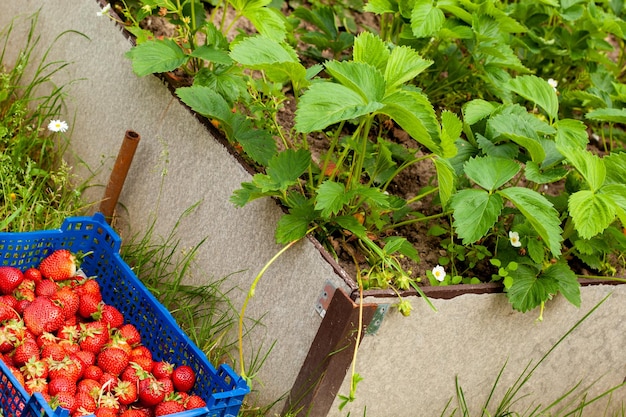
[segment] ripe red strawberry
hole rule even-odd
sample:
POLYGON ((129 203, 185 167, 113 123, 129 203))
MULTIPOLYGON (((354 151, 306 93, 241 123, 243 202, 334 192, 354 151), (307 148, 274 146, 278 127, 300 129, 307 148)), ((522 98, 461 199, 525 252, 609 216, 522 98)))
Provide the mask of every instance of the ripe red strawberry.
POLYGON ((56 293, 58 289, 58 284, 54 281, 48 279, 44 279, 36 283, 35 288, 35 296, 44 296, 49 297, 56 293))
POLYGON ((115 388, 119 382, 118 376, 113 374, 109 372, 104 372, 103 375, 98 381, 101 384, 103 392, 112 392, 115 388))
POLYGON ((66 354, 62 346, 57 343, 53 344, 45 344, 41 349, 41 358, 50 359, 57 361, 63 359, 66 354))
POLYGON ((173 400, 168 400, 160 403, 156 405, 154 412, 156 417, 180 412, 185 411, 185 407, 180 402, 173 400))
POLYGON ((99 406, 94 413, 96 417, 117 417, 119 416, 118 411, 118 409, 99 406))
POLYGON ((75 396, 77 412, 79 411, 81 415, 86 415, 93 414, 97 407, 96 401, 93 396, 88 393, 82 392, 78 392, 75 396))
POLYGON ((137 401, 138 397, 137 388, 137 384, 129 381, 119 381, 114 391, 114 393, 119 402, 124 405, 129 405, 137 401))
POLYGON ((97 381, 102 377, 103 373, 102 369, 96 365, 89 365, 85 370, 83 377, 86 379, 91 379, 97 381))
POLYGON ((133 347, 141 343, 141 336, 137 328, 132 324, 128 323, 123 325, 119 328, 119 332, 129 345, 133 346, 133 347))
POLYGON ((79 341, 80 348, 84 351, 92 352, 96 354, 100 352, 104 346, 109 340, 109 333, 103 322, 95 321, 95 322, 81 323, 80 327, 81 331, 81 335, 79 341))
POLYGON ((129 357, 128 353, 121 349, 112 347, 107 347, 97 355, 97 365, 104 371, 118 376, 127 366, 129 362, 129 357))
POLYGON ((177 391, 186 392, 192 389, 195 383, 196 375, 192 368, 186 365, 181 365, 174 369, 172 375, 172 379, 174 386, 177 391))
POLYGON ((28 359, 20 369, 20 370, 27 380, 32 379, 43 379, 47 378, 48 374, 49 365, 47 360, 37 359, 36 355, 28 359))
POLYGON ((146 417, 142 410, 130 408, 128 409, 122 413, 121 413, 119 417, 146 417))
POLYGON ((77 392, 85 392, 96 396, 100 394, 101 389, 101 385, 98 380, 87 378, 86 376, 78 382, 77 387, 77 392))
POLYGON ((140 345, 133 348, 131 354, 131 358, 139 357, 141 356, 146 357, 150 359, 152 359, 152 353, 149 348, 144 345, 140 345))
POLYGON ((148 407, 154 406, 159 403, 162 402, 165 396, 165 392, 163 388, 162 383, 152 378, 147 378, 139 381, 138 392, 138 398, 141 404, 148 407))
POLYGON ((97 314, 93 319, 99 320, 103 322, 107 325, 109 329, 113 329, 118 328, 124 324, 124 317, 122 313, 115 307, 111 305, 105 304, 101 308, 99 318, 97 314))
POLYGON ((10 294, 21 284, 24 279, 23 273, 17 268, 8 266, 0 266, 0 294, 10 294))
POLYGON ((60 305, 64 312, 65 318, 68 319, 77 314, 79 306, 79 296, 74 290, 67 286, 64 286, 57 291, 51 298, 55 301, 60 305))
POLYGON ((16 306, 18 301, 14 295, 10 294, 6 295, 0 295, 0 303, 3 303, 12 308, 15 309, 16 306))
POLYGON ((49 364, 49 376, 50 380, 60 377, 64 377, 68 378, 76 384, 80 377, 83 371, 79 364, 68 356, 65 356, 62 360, 56 361, 51 360, 49 364))
POLYGON ((154 376, 158 379, 165 378, 171 378, 172 373, 174 369, 173 365, 169 363, 164 361, 155 362, 153 366, 152 372, 154 376))
POLYGON ((14 332, 7 326, 2 326, 0 329, 0 353, 6 353, 10 352, 13 348, 18 339, 14 332))
POLYGON ((23 366, 32 358, 38 360, 40 356, 40 352, 39 347, 35 341, 29 339, 25 339, 18 344, 15 349, 13 356, 13 360, 16 366, 19 367, 23 366))
POLYGON ((25 388, 29 395, 33 395, 34 392, 39 392, 43 394, 48 394, 48 381, 44 378, 36 378, 32 379, 27 379, 25 382, 25 388))
POLYGON ((70 414, 76 410, 76 402, 73 394, 65 392, 60 392, 52 397, 50 402, 52 406, 59 406, 64 408, 70 411, 70 414))
POLYGON ((24 271, 24 279, 30 280, 36 283, 42 280, 42 275, 40 271, 36 268, 31 267, 24 271))
POLYGON ((152 371, 154 362, 153 363, 152 359, 144 356, 136 356, 131 359, 132 363, 135 363, 145 371, 147 372, 151 372, 152 371))
POLYGON ((55 281, 61 281, 73 278, 76 274, 77 267, 76 258, 69 250, 64 249, 60 249, 53 252, 41 261, 39 266, 39 270, 44 277, 49 278, 55 281))
POLYGON ((171 379, 169 378, 162 378, 157 380, 162 384, 164 392, 166 397, 174 393, 175 390, 174 385, 171 379))
POLYGON ((0 323, 1 323, 14 318, 18 318, 18 314, 15 310, 15 309, 8 305, 3 302, 0 302, 0 323))
POLYGON ((129 365, 125 368, 119 378, 123 381, 127 381, 136 384, 140 381, 139 380, 147 378, 150 375, 145 371, 137 364, 133 362, 129 362, 129 365))
POLYGON ((97 314, 101 314, 102 303, 101 300, 101 296, 91 293, 86 293, 79 296, 79 302, 78 315, 83 318, 92 318, 93 315, 97 314))
POLYGON ((49 394, 53 396, 58 394, 62 392, 69 393, 72 395, 76 395, 76 382, 65 376, 61 375, 50 379, 48 386, 49 394))
POLYGON ((189 410, 190 409, 201 408, 206 407, 206 403, 200 396, 196 395, 191 395, 184 401, 185 408, 189 410))
POLYGON ((82 350, 75 353, 75 357, 79 360, 84 364, 85 368, 89 366, 95 365, 95 362, 96 354, 92 352, 86 351, 82 351, 82 350))
POLYGON ((24 309, 23 318, 27 328, 35 335, 39 335, 45 331, 49 332, 53 332, 57 330, 63 325, 64 319, 63 311, 49 299, 45 297, 37 297, 24 309))

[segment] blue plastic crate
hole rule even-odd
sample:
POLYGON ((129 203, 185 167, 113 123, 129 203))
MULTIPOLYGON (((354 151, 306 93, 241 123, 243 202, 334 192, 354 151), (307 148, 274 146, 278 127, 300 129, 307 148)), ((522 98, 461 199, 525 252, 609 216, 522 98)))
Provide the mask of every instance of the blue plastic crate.
MULTIPOLYGON (((93 252, 82 260, 81 268, 88 277, 96 277, 101 289, 104 302, 119 309, 127 321, 138 328, 142 337, 142 343, 151 350, 156 360, 163 360, 178 365, 188 365, 196 371, 197 379, 192 393, 199 395, 206 401, 207 407, 179 413, 179 417, 224 417, 237 415, 245 395, 250 391, 247 383, 226 364, 222 365, 217 369, 207 360, 206 356, 179 327, 171 315, 139 280, 120 256, 121 239, 106 222, 103 214, 97 213, 92 217, 71 217, 66 219, 60 229, 20 233, 0 233, 0 265, 17 267, 23 271, 32 266, 38 266, 42 259, 55 250, 63 248, 74 252, 93 252)), ((4 417, 32 417, 49 415, 51 411, 41 396, 36 395, 30 398, 13 377, 7 367, 0 361, 0 404, 4 417)))

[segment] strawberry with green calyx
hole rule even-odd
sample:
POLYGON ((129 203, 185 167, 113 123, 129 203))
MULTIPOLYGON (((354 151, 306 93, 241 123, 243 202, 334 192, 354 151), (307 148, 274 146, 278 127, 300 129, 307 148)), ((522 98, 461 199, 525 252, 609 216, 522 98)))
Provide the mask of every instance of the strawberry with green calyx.
POLYGON ((127 343, 133 347, 141 343, 141 336, 137 328, 132 324, 128 323, 123 325, 119 328, 119 333, 123 336, 127 343))
POLYGON ((49 332, 54 332, 63 326, 65 319, 62 309, 55 304, 47 297, 37 297, 23 310, 23 319, 26 326, 35 336, 42 334, 44 331, 49 332))
POLYGON ((160 379, 161 378, 171 378, 172 372, 173 374, 174 367, 171 363, 164 361, 154 362, 152 372, 156 378, 160 379))
POLYGON ((20 370, 27 380, 40 378, 44 379, 48 377, 48 371, 49 367, 48 362, 44 359, 38 359, 36 355, 34 355, 26 361, 20 370))
POLYGON ((0 302, 0 323, 13 319, 17 319, 19 316, 18 312, 12 307, 2 302, 0 302))
POLYGON ((124 369, 129 365, 129 354, 122 349, 114 347, 106 347, 97 355, 96 364, 106 373, 110 373, 117 376, 121 374, 124 369))
POLYGON ((172 414, 185 411, 185 407, 181 402, 174 400, 166 400, 156 405, 154 412, 155 416, 157 417, 165 415, 172 414))
POLYGON ((63 309, 64 313, 66 319, 70 319, 77 314, 79 306, 79 296, 71 287, 67 286, 63 286, 50 298, 56 303, 63 309))
POLYGON ((192 389, 195 383, 196 377, 195 373, 192 368, 186 365, 181 365, 174 369, 171 378, 173 382, 174 386, 177 391, 186 392, 192 389))
POLYGON ((119 381, 114 391, 114 393, 120 404, 127 405, 132 404, 137 401, 138 397, 137 388, 138 384, 127 381, 119 381))
POLYGON ((35 341, 31 339, 25 339, 18 343, 13 354, 13 361, 17 367, 24 366, 32 357, 36 360, 40 360, 40 352, 39 347, 35 341))
POLYGON ((76 382, 65 376, 61 375, 50 379, 48 385, 49 394, 54 396, 60 393, 70 393, 73 397, 76 393, 76 382))
POLYGON ((77 260, 76 256, 66 249, 57 249, 40 262, 39 269, 43 277, 51 279, 55 281, 63 281, 72 278, 76 275, 77 267, 77 260))
POLYGON ((102 322, 96 321, 95 322, 83 323, 80 324, 81 336, 80 334, 79 342, 80 348, 84 351, 88 351, 97 354, 99 353, 109 340, 109 335, 108 330, 102 322))
POLYGON ((7 266, 0 266, 0 294, 10 294, 22 283, 24 279, 24 275, 18 268, 7 266))
POLYGON ((42 280, 42 275, 40 271, 36 268, 31 267, 24 271, 24 279, 26 280, 30 280, 36 283, 42 280))
POLYGON ((184 405, 187 410, 206 407, 206 403, 200 396, 196 395, 191 395, 185 400, 184 405))
POLYGON ((82 416, 86 416, 94 413, 97 407, 97 403, 94 397, 90 394, 81 392, 75 395, 76 405, 76 412, 82 416))
POLYGON ((140 403, 145 406, 149 407, 154 406, 159 403, 163 401, 165 394, 162 383, 153 378, 147 378, 139 381, 138 390, 138 398, 140 403))
POLYGON ((32 379, 26 379, 25 384, 25 388, 29 395, 33 395, 36 391, 43 394, 48 394, 48 381, 44 378, 34 378, 32 379))

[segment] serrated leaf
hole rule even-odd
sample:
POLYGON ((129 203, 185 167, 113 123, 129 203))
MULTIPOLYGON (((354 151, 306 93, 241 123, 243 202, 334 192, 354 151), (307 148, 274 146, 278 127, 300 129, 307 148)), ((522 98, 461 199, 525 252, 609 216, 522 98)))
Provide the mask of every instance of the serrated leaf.
POLYGON ((365 238, 367 237, 366 233, 367 229, 352 216, 348 215, 338 216, 332 219, 334 222, 342 228, 349 231, 359 238, 365 238))
POLYGON ((585 239, 590 239, 603 231, 615 220, 616 210, 612 200, 608 196, 594 192, 590 190, 581 190, 571 195, 568 201, 569 212, 579 236, 585 239))
POLYGON ((390 54, 389 50, 381 38, 370 32, 365 31, 357 36, 354 41, 353 54, 353 58, 354 62, 366 63, 373 66, 382 74, 384 74, 390 54))
POLYGON ((460 138, 463 128, 463 124, 457 115, 445 109, 441 114, 441 140, 442 156, 445 158, 452 158, 457 154, 458 150, 456 146, 456 141, 460 138))
POLYGON ((613 153, 603 158, 606 169, 606 183, 626 184, 626 153, 613 153))
POLYGON ((426 147, 432 152, 440 155, 442 151, 439 145, 436 141, 438 138, 438 124, 433 107, 426 96, 416 91, 410 91, 400 90, 385 97, 383 101, 384 107, 377 112, 388 115, 392 119, 415 140, 426 147))
POLYGON ((494 191, 509 181, 519 172, 521 168, 519 164, 512 160, 508 159, 488 156, 473 158, 467 161, 464 166, 464 172, 470 179, 482 187, 490 191, 494 191))
POLYGON ((262 7, 258 8, 248 8, 244 9, 243 14, 254 26, 260 34, 277 41, 283 41, 286 35, 285 18, 279 11, 269 7, 262 7))
POLYGON ((132 60, 132 68, 136 75, 141 76, 172 71, 180 67, 187 62, 189 58, 180 47, 180 46, 170 39, 162 40, 150 40, 138 45, 127 52, 126 56, 132 60))
POLYGON ((211 45, 203 45, 193 50, 190 55, 191 57, 200 58, 206 61, 214 63, 228 66, 233 64, 233 61, 226 51, 217 48, 211 45))
POLYGON ((363 97, 366 102, 376 102, 381 101, 385 93, 385 81, 382 73, 373 66, 369 64, 360 62, 341 61, 328 61, 325 65, 327 72, 341 84, 349 88, 363 97))
POLYGON ((586 150, 571 148, 559 149, 559 150, 585 179, 592 191, 597 191, 604 183, 606 176, 606 168, 602 159, 598 156, 586 150))
POLYGON ((483 190, 471 189, 465 189, 456 193, 452 198, 450 204, 453 210, 454 224, 457 235, 463 240, 463 244, 470 244, 475 242, 484 237, 493 226, 497 220, 503 208, 503 199, 497 194, 490 194, 483 190))
POLYGON ((270 133, 264 130, 255 128, 250 120, 240 114, 234 114, 232 121, 232 140, 240 144, 244 152, 257 163, 263 166, 267 166, 270 162, 270 159, 276 155, 277 149, 276 142, 270 133))
POLYGON ((386 254, 390 254, 399 253, 407 257, 415 262, 419 262, 420 260, 419 253, 411 243, 405 238, 397 236, 392 236, 384 239, 385 244, 383 250, 386 254))
POLYGON ((341 183, 336 182, 329 180, 327 180, 322 183, 318 189, 318 193, 315 199, 315 209, 321 211, 322 217, 327 219, 337 214, 343 210, 344 206, 350 203, 351 198, 346 195, 345 186, 341 183))
POLYGON ((542 145, 539 141, 530 137, 519 135, 512 133, 503 133, 502 135, 507 138, 514 142, 525 149, 530 155, 532 161, 536 163, 542 163, 545 159, 546 154, 542 145))
POLYGON ((548 115, 550 119, 555 120, 558 118, 558 98, 556 93, 546 80, 533 75, 523 75, 512 79, 509 83, 511 90, 542 108, 548 115))
POLYGON ((532 190, 521 187, 511 187, 498 191, 498 193, 514 204, 516 208, 520 211, 542 239, 555 257, 560 256, 562 239, 561 232, 559 214, 550 202, 540 194, 532 190))
POLYGON ((539 264, 544 261, 544 250, 545 246, 538 240, 533 238, 528 240, 527 250, 530 257, 535 263, 539 264))
POLYGON ((369 0, 365 5, 363 10, 367 12, 371 12, 372 13, 381 15, 385 13, 394 13, 398 11, 398 6, 397 2, 389 0, 369 0))
POLYGON ((605 108, 593 110, 585 114, 585 118, 597 121, 606 122, 626 124, 626 109, 605 108))
POLYGON ((538 307, 541 303, 549 300, 551 296, 557 293, 559 289, 558 283, 551 277, 537 277, 531 268, 524 266, 520 266, 517 271, 512 272, 513 283, 507 291, 507 296, 513 308, 521 312, 526 312, 538 307))
POLYGON ((392 51, 388 59, 384 72, 384 78, 386 82, 386 92, 388 93, 400 87, 404 84, 414 79, 433 63, 433 61, 424 59, 414 50, 406 46, 396 46, 392 51))
POLYGON ((411 15, 411 27, 413 35, 417 38, 430 37, 435 35, 442 27, 445 21, 445 16, 442 10, 434 6, 432 0, 416 0, 411 15))
POLYGON ((359 186, 355 188, 349 192, 349 196, 358 196, 363 198, 371 204, 375 205, 381 208, 389 208, 389 196, 379 189, 374 187, 359 186))
POLYGON ((230 198, 230 200, 235 206, 239 207, 243 207, 249 202, 262 197, 266 197, 269 195, 261 190, 261 189, 251 182, 245 182, 241 184, 241 188, 234 191, 230 198))
POLYGON ((579 283, 576 275, 566 263, 559 262, 547 268, 540 277, 540 279, 550 279, 556 282, 560 293, 572 304, 577 307, 580 307, 581 302, 580 289, 580 283, 579 283))
POLYGON ((279 153, 270 160, 267 169, 267 173, 270 178, 280 186, 280 189, 284 190, 291 185, 296 184, 299 178, 309 167, 311 163, 311 156, 309 151, 304 149, 292 150, 294 149, 288 149, 279 153))
POLYGON ((299 82, 306 79, 306 69, 299 61, 298 57, 293 48, 285 44, 270 38, 263 36, 251 36, 235 44, 231 50, 230 57, 235 61, 248 68, 265 71, 270 78, 274 81, 283 83, 289 80, 293 82, 299 82))
POLYGON ((315 219, 316 215, 313 205, 307 201, 307 204, 291 208, 288 214, 283 215, 279 220, 277 226, 275 236, 277 243, 284 244, 305 237, 310 223, 315 219))
POLYGON ((230 118, 232 113, 228 104, 224 98, 209 87, 195 85, 190 87, 183 87, 176 89, 176 95, 188 106, 194 111, 203 116, 224 121, 230 118))
POLYGON ((541 171, 538 164, 532 161, 527 161, 525 169, 525 177, 530 181, 534 182, 538 184, 546 184, 554 182, 560 180, 566 176, 568 172, 564 169, 560 167, 554 168, 547 170, 541 171))
POLYGON ((588 142, 588 134, 586 130, 587 128, 584 123, 578 120, 570 119, 563 119, 554 124, 557 130, 555 140, 559 148, 576 148, 580 149, 585 148, 588 142))
POLYGON ((374 112, 382 108, 383 104, 377 102, 369 103, 365 101, 363 97, 351 89, 340 84, 329 82, 319 82, 311 85, 309 89, 302 95, 298 103, 295 119, 295 127, 298 132, 303 133, 309 133, 318 130, 322 130, 331 125, 346 120, 357 118, 374 112))
POLYGON ((464 122, 471 126, 481 120, 485 119, 495 111, 496 107, 495 105, 485 100, 479 99, 475 99, 468 102, 463 105, 462 110, 464 122))
POLYGON ((446 208, 452 195, 455 191, 456 185, 456 175, 454 169, 448 160, 437 157, 433 159, 437 174, 437 180, 439 188, 439 195, 442 207, 446 208))

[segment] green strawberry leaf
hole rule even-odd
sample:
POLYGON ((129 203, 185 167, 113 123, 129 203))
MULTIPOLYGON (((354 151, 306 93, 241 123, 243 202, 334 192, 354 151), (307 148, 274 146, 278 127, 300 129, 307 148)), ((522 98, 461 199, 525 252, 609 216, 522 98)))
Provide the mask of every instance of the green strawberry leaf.
POLYGON ((172 71, 180 67, 187 62, 189 58, 175 41, 169 39, 162 40, 153 40, 147 41, 138 45, 127 52, 125 56, 132 60, 132 66, 133 70, 137 76, 145 76, 151 74, 172 71))
POLYGON ((507 296, 513 308, 518 311, 522 312, 526 312, 537 307, 543 302, 548 301, 559 289, 559 284, 552 275, 538 277, 533 270, 529 267, 522 265, 515 271, 509 271, 510 276, 513 278, 513 283, 507 291, 507 296))
POLYGON ((562 230, 559 225, 561 223, 558 212, 550 202, 542 195, 530 189, 521 187, 511 187, 498 191, 498 193, 514 204, 517 209, 521 212, 539 235, 543 239, 547 246, 555 257, 559 257, 561 252, 562 230))
POLYGON ((579 308, 581 303, 580 287, 580 283, 579 283, 576 275, 566 263, 562 262, 559 262, 548 267, 540 277, 554 280, 557 284, 560 292, 570 303, 579 308))
POLYGON ((558 117, 558 98, 556 92, 547 81, 533 75, 523 75, 510 80, 509 85, 510 89, 519 95, 541 107, 547 114, 551 120, 556 120, 558 117))
POLYGON ((456 193, 452 198, 450 204, 454 212, 453 214, 454 220, 453 224, 459 237, 463 240, 463 244, 469 244, 477 241, 486 235, 496 222, 503 208, 503 199, 497 194, 490 194, 484 190, 472 189, 465 189, 456 193))
POLYGON ((330 180, 327 180, 322 183, 318 189, 318 193, 315 200, 315 209, 320 210, 323 218, 329 218, 337 214, 350 202, 351 198, 347 196, 344 184, 335 182, 330 180))
POLYGON ((293 150, 292 148, 279 153, 270 160, 267 169, 267 173, 271 180, 277 184, 280 190, 285 190, 290 186, 297 183, 299 178, 309 167, 311 163, 311 156, 309 151, 304 149, 293 150))
POLYGON ((464 164, 464 172, 470 179, 482 187, 490 191, 494 191, 508 182, 519 172, 521 168, 519 164, 510 159, 488 156, 471 158, 464 164))
POLYGON ((581 190, 571 195, 568 203, 569 211, 579 236, 585 239, 589 239, 605 230, 615 219, 616 211, 615 203, 609 196, 589 190, 581 190))

